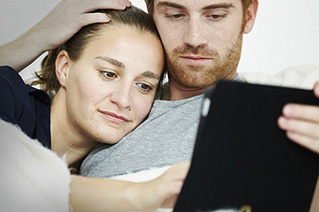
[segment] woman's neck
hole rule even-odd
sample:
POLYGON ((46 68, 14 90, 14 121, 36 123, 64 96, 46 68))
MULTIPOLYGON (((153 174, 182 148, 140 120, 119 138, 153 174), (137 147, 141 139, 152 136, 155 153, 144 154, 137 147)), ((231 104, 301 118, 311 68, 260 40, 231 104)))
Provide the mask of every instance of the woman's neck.
POLYGON ((69 121, 64 102, 65 96, 59 92, 58 93, 53 101, 51 108, 51 142, 52 150, 57 153, 59 157, 63 158, 67 163, 70 167, 78 166, 79 162, 99 143, 96 141, 94 141, 86 137, 77 130, 69 121))

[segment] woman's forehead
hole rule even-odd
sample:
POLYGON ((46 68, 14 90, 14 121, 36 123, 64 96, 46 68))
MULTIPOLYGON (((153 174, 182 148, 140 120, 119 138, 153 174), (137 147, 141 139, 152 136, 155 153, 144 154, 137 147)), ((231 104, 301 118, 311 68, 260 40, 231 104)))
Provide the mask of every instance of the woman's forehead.
POLYGON ((97 58, 112 58, 116 59, 126 65, 138 63, 140 67, 146 67, 157 66, 163 63, 164 56, 162 45, 158 37, 152 33, 147 31, 142 31, 134 27, 122 25, 123 26, 119 26, 107 27, 100 31, 99 35, 94 37, 87 44, 84 50, 83 49, 82 59, 86 60, 95 61, 101 61, 99 60, 91 60, 97 58))

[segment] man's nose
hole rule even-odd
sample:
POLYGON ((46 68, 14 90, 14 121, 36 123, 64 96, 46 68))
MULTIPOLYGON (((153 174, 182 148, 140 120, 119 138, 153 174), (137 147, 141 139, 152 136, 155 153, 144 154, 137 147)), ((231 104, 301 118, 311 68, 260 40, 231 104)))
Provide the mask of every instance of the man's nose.
POLYGON ((200 17, 191 17, 188 21, 185 27, 184 34, 184 43, 188 45, 196 48, 196 47, 205 45, 208 43, 208 39, 205 32, 205 22, 204 24, 200 17))

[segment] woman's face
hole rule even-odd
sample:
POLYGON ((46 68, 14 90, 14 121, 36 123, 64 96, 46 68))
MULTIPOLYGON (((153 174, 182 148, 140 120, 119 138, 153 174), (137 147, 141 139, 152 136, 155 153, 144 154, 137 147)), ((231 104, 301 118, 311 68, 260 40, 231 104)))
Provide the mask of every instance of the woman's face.
POLYGON ((142 122, 147 115, 152 105, 157 87, 163 70, 164 59, 162 46, 158 38, 149 32, 141 31, 129 26, 109 26, 102 30, 100 35, 92 39, 86 46, 79 60, 75 61, 69 61, 66 74, 64 88, 65 88, 66 98, 67 119, 75 130, 86 137, 104 143, 116 143, 125 135, 132 131, 136 126, 142 122))

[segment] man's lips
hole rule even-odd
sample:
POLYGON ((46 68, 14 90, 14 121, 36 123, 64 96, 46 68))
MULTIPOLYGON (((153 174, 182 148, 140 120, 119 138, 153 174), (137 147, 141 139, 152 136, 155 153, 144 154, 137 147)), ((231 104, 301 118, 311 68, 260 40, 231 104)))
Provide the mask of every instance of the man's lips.
POLYGON ((106 118, 110 121, 118 124, 123 124, 129 122, 130 122, 130 120, 124 116, 111 112, 98 110, 100 111, 99 112, 103 114, 105 118, 106 118))
POLYGON ((212 60, 212 58, 211 57, 197 56, 181 56, 181 58, 192 60, 212 60))
POLYGON ((204 66, 211 62, 214 59, 211 57, 195 55, 181 55, 180 57, 183 62, 185 65, 198 66, 204 66))

